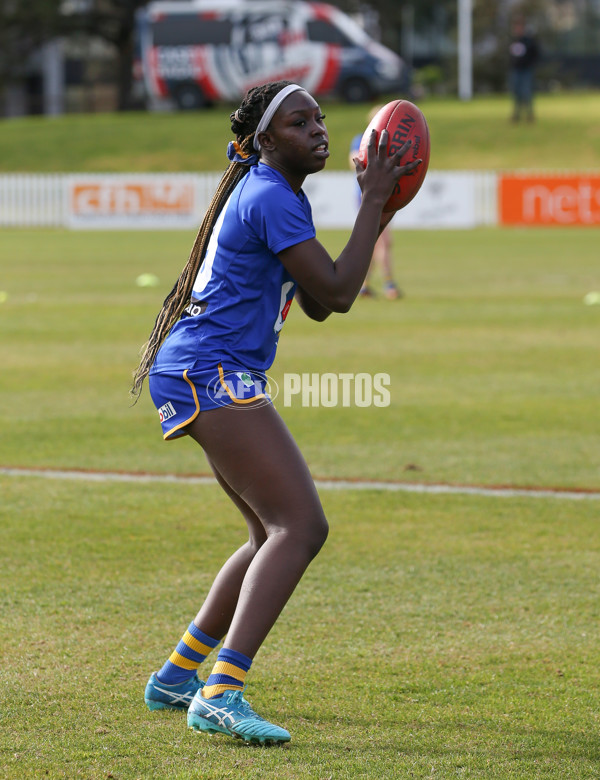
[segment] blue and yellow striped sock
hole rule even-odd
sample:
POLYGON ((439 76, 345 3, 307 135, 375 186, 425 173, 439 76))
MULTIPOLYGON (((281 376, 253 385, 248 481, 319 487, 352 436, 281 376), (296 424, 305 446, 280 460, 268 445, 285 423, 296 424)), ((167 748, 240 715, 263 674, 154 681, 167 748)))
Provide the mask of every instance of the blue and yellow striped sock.
POLYGON ((211 650, 219 644, 220 639, 214 639, 205 634, 192 622, 173 652, 162 668, 157 673, 158 681, 165 685, 175 685, 185 681, 192 677, 211 650))
POLYGON ((245 677, 252 663, 252 659, 234 650, 223 647, 218 654, 217 660, 210 674, 202 691, 202 697, 209 699, 220 695, 227 690, 243 690, 245 677))

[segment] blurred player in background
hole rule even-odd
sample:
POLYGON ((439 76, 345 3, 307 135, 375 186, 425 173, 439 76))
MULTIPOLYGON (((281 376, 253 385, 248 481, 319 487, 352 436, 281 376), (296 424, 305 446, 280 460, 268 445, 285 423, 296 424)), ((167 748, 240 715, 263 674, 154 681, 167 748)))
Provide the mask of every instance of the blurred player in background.
MULTIPOLYGON (((229 165, 211 202, 186 265, 160 311, 134 377, 133 395, 137 397, 147 376, 166 440, 188 435, 202 447, 217 480, 244 517, 250 538, 222 565, 201 608, 162 667, 149 677, 144 696, 149 709, 188 709, 187 725, 197 731, 218 732, 263 744, 288 742, 290 732, 256 715, 243 695, 246 675, 257 652, 307 568, 327 538, 328 526, 310 471, 293 438, 265 392, 266 375, 274 359, 280 332, 294 296, 310 318, 321 322, 332 312, 347 312, 361 290, 377 238, 393 215, 381 212, 399 178, 413 171, 422 161, 400 165, 409 141, 394 156, 387 157, 387 132, 369 142, 366 167, 357 161, 356 171, 363 198, 348 242, 336 262, 317 240, 310 205, 301 187, 307 175, 323 170, 330 151, 324 116, 314 98, 301 87, 283 80, 251 89, 231 118, 231 128, 237 140, 228 146, 229 165), (224 644, 205 683, 197 676, 198 667, 225 636, 224 644)), ((210 542, 203 542, 203 565, 215 567, 210 542)), ((198 544, 197 539, 182 537, 181 545, 198 544)), ((202 516, 201 504, 189 508, 202 516)))
MULTIPOLYGON (((393 264, 392 230, 388 225, 382 232, 376 243, 373 253, 372 262, 360 292, 361 297, 374 297, 375 293, 369 283, 373 265, 376 264, 380 267, 383 279, 385 297, 391 301, 400 298, 403 294, 394 281, 393 264)), ((355 135, 352 140, 350 149, 349 160, 351 169, 355 170, 354 159, 358 153, 363 134, 355 135)), ((376 106, 369 113, 367 118, 369 123, 375 116, 382 106, 376 106)), ((361 196, 360 188, 357 188, 359 203, 361 196)))

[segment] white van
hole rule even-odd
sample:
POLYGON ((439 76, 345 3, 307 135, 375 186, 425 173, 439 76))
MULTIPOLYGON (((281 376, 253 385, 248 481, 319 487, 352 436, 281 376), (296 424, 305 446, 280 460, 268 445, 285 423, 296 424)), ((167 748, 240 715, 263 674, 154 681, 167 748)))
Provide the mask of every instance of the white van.
POLYGON ((339 9, 323 3, 298 0, 172 0, 152 2, 137 13, 138 57, 149 103, 172 100, 180 109, 197 109, 219 100, 238 101, 250 87, 266 82, 285 79, 299 83, 314 95, 334 95, 351 102, 367 101, 383 93, 399 93, 407 87, 407 71, 400 57, 368 36, 363 29, 339 9))

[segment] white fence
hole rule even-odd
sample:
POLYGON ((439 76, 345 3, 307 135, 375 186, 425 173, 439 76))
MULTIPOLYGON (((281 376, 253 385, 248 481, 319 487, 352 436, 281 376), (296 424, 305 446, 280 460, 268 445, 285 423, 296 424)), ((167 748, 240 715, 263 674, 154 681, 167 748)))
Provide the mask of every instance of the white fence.
POLYGON ((0 175, 0 226, 62 226, 66 224, 65 218, 67 210, 65 200, 66 195, 65 176, 61 175, 0 175))
MULTIPOLYGON (((222 174, 33 174, 0 175, 0 227, 35 227, 50 226, 80 229, 186 229, 199 225, 222 174)), ((399 228, 466 228, 497 223, 497 177, 495 173, 430 171, 420 191, 413 201, 396 215, 391 226, 399 228)), ((324 172, 306 179, 304 188, 312 205, 315 224, 318 228, 349 228, 353 224, 357 208, 358 192, 354 175, 350 172, 324 172)))

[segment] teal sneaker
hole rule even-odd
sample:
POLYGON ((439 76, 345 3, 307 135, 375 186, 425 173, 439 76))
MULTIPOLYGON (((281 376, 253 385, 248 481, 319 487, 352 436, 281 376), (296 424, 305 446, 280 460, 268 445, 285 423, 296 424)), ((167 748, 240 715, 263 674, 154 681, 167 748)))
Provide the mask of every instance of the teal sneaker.
POLYGON ((145 700, 146 704, 150 710, 169 709, 180 709, 187 710, 197 691, 201 690, 205 685, 204 681, 200 680, 196 674, 189 680, 176 685, 167 685, 160 683, 156 676, 156 673, 152 673, 145 689, 145 700))
POLYGON ((289 742, 291 738, 289 732, 282 728, 270 723, 256 714, 243 696, 240 690, 230 690, 225 692, 220 696, 207 699, 202 697, 201 690, 196 694, 188 710, 187 721, 189 728, 195 731, 203 731, 209 733, 223 733, 249 742, 265 745, 289 742))

